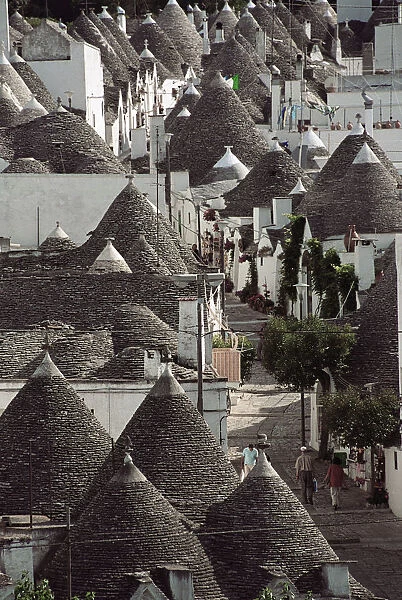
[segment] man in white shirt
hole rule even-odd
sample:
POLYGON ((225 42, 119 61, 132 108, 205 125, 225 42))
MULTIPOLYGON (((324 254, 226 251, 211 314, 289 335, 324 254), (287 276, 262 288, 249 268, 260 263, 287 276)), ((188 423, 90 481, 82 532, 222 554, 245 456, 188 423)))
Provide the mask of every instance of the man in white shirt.
POLYGON ((301 483, 302 499, 305 504, 313 504, 313 492, 314 488, 313 477, 313 465, 311 457, 306 452, 307 448, 304 446, 300 447, 301 455, 297 459, 295 464, 296 478, 301 483))
POLYGON ((244 471, 244 475, 247 476, 255 465, 258 457, 258 451, 251 442, 243 451, 242 467, 244 471))

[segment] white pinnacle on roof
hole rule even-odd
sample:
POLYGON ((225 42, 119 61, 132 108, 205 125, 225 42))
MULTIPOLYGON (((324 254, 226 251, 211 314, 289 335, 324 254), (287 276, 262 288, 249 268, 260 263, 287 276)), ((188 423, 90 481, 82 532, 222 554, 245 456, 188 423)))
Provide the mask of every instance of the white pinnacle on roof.
POLYGON ((196 77, 196 75, 192 66, 189 66, 185 75, 185 80, 195 79, 196 77))
POLYGON ((178 0, 169 0, 166 5, 166 6, 169 5, 175 5, 179 6, 178 2, 176 1, 178 0))
POLYGON ((252 0, 249 0, 248 4, 245 6, 250 9, 251 8, 255 8, 256 5, 255 4, 252 0))
POLYGON ((118 15, 119 14, 125 14, 125 11, 119 4, 116 9, 118 15))
POLYGON ((183 109, 178 113, 177 117, 186 117, 186 118, 191 116, 191 114, 187 107, 183 107, 183 109))
POLYGON ((52 360, 47 350, 41 363, 34 372, 30 378, 47 378, 56 376, 64 378, 63 374, 59 370, 52 360))
POLYGON ((333 15, 332 14, 328 8, 323 15, 323 17, 330 18, 332 18, 333 15))
POLYGON ((199 96, 201 95, 194 85, 193 82, 189 82, 189 83, 184 93, 185 94, 199 96))
POLYGON ((106 238, 106 246, 99 255, 89 270, 90 273, 103 273, 118 272, 133 273, 127 264, 125 260, 112 244, 113 238, 106 238))
POLYGON ((155 57, 151 51, 149 50, 148 49, 148 41, 146 38, 144 41, 144 50, 141 52, 140 57, 141 58, 151 58, 155 59, 155 57))
POLYGON ((102 13, 98 14, 99 18, 104 19, 112 19, 111 15, 109 14, 107 10, 107 6, 102 6, 102 13))
POLYGON ((354 159, 352 164, 363 164, 372 163, 370 164, 380 163, 379 159, 371 149, 365 141, 362 147, 354 159))
POLYGON ((241 161, 232 153, 231 148, 234 146, 224 146, 226 149, 225 153, 213 167, 214 169, 217 168, 224 168, 231 167, 237 164, 241 163, 241 161))
POLYGON ((60 226, 60 224, 57 220, 56 224, 56 228, 54 229, 48 234, 47 239, 51 238, 62 239, 69 239, 69 237, 60 226))
POLYGON ((247 5, 243 10, 242 14, 241 14, 240 18, 249 17, 253 16, 250 13, 247 5))
POLYGON ((278 140, 273 140, 273 144, 271 148, 271 151, 279 151, 283 152, 284 151, 280 144, 278 140))
POLYGON ((146 17, 142 23, 141 23, 142 25, 147 24, 154 24, 157 22, 152 18, 152 14, 147 12, 146 17))
POLYGON ((326 148, 325 145, 319 136, 310 128, 309 127, 308 131, 303 134, 303 145, 304 145, 310 148, 326 148))
POLYGON ((25 61, 17 52, 16 47, 13 46, 10 50, 10 55, 9 60, 10 64, 21 63, 25 63, 25 61))
POLYGON ((225 0, 225 2, 223 8, 222 7, 221 12, 224 11, 228 11, 233 12, 231 7, 229 5, 227 0, 225 0))
POLYGON ((352 129, 350 130, 349 135, 362 135, 364 132, 364 128, 359 119, 354 125, 352 129))
POLYGON ((3 41, 1 41, 0 46, 0 65, 10 65, 10 63, 7 58, 5 54, 5 45, 3 41))
POLYGON ((36 112, 41 115, 45 115, 49 113, 48 112, 39 102, 36 98, 34 94, 32 94, 31 98, 23 107, 23 111, 30 111, 32 110, 36 112))
POLYGON ((299 176, 297 183, 293 189, 289 192, 289 195, 293 195, 302 194, 306 193, 307 190, 305 188, 302 182, 300 177, 299 176))

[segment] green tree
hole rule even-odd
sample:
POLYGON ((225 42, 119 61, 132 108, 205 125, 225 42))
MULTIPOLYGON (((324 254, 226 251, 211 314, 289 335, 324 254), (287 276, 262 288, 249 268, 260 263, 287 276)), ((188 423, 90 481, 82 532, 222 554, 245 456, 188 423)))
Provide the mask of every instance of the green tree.
MULTIPOLYGON (((329 370, 332 374, 339 373, 345 366, 345 362, 355 342, 355 336, 350 326, 346 325, 342 327, 322 320, 314 316, 301 320, 291 317, 286 318, 274 317, 268 320, 263 331, 262 358, 262 365, 275 377, 279 384, 284 385, 301 394, 301 406, 302 442, 305 443, 304 398, 305 390, 312 388, 317 380, 321 382, 324 389, 328 389, 328 376, 325 371, 329 370)), ((325 434, 322 438, 323 447, 320 451, 320 455, 324 454, 326 450, 325 434)))
MULTIPOLYGON (((279 595, 275 594, 269 587, 263 589, 255 600, 294 600, 295 597, 290 585, 286 581, 282 585, 282 589, 279 595)), ((305 596, 305 600, 312 600, 312 595, 311 591, 308 591, 305 596)))
POLYGON ((332 394, 326 395, 323 400, 323 416, 332 435, 339 440, 340 445, 352 447, 368 448, 377 444, 390 445, 398 442, 399 420, 399 397, 394 391, 385 389, 375 393, 370 393, 357 387, 350 387, 332 394))

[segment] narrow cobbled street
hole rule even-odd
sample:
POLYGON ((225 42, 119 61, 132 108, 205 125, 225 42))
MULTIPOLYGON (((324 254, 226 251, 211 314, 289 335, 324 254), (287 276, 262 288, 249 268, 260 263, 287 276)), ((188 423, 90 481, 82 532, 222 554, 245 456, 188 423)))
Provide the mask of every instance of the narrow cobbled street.
MULTIPOLYGON (((343 492, 341 510, 333 513, 328 488, 318 490, 314 497, 314 506, 307 507, 312 518, 334 549, 340 559, 350 561, 350 573, 375 594, 377 598, 386 598, 390 600, 402 600, 402 520, 397 519, 389 509, 377 509, 366 505, 367 493, 355 486, 348 478, 343 492)), ((294 465, 300 449, 300 406, 299 395, 277 386, 272 377, 265 371, 260 362, 255 361, 251 378, 233 396, 233 403, 228 421, 229 437, 229 455, 236 469, 240 472, 241 451, 250 441, 255 442, 259 433, 266 434, 271 445, 268 451, 273 467, 300 499, 300 489, 295 477, 294 465)), ((265 316, 250 309, 247 305, 241 304, 234 295, 227 295, 226 310, 231 328, 256 343, 258 339, 257 333, 265 316)), ((310 451, 314 458, 315 472, 319 485, 323 481, 329 462, 318 460, 316 452, 310 451)), ((309 404, 307 400, 306 405, 306 437, 309 438, 309 404)))

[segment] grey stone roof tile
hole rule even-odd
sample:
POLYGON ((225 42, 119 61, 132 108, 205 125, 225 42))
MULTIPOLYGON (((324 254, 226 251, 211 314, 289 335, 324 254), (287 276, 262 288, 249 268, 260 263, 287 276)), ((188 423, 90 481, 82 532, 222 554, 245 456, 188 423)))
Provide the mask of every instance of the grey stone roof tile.
POLYGON ((140 55, 144 48, 144 41, 148 39, 148 48, 152 53, 174 77, 181 80, 183 77, 182 65, 185 61, 175 47, 173 42, 169 37, 159 26, 155 21, 149 23, 147 19, 139 25, 131 37, 130 41, 137 52, 140 55))
POLYGON ((224 498, 233 491, 238 484, 238 477, 207 425, 172 374, 169 366, 164 371, 126 426, 115 446, 115 457, 109 456, 90 493, 102 486, 105 478, 110 476, 113 460, 118 463, 122 456, 128 435, 129 436, 136 464, 152 483, 158 488, 174 507, 195 522, 202 522, 208 507, 224 498))
MULTIPOLYGON (((49 161, 49 165, 52 171, 61 173, 65 172, 69 173, 80 172, 80 164, 85 156, 104 159, 109 163, 108 172, 121 173, 125 170, 103 140, 97 134, 92 127, 79 117, 66 110, 66 112, 54 112, 13 128, 10 133, 15 158, 32 157, 42 162, 49 161), (62 142, 61 152, 54 142, 62 142)), ((105 172, 103 167, 101 172, 105 172)))
POLYGON ((217 24, 221 23, 224 34, 224 39, 229 39, 233 33, 235 29, 238 19, 233 10, 227 10, 225 5, 214 18, 212 23, 209 27, 208 35, 211 42, 215 41, 216 32, 217 24))
POLYGON ((219 74, 205 90, 183 128, 179 136, 173 136, 171 143, 172 155, 176 155, 181 163, 189 169, 191 185, 198 185, 203 183, 203 178, 221 157, 223 145, 233 145, 233 153, 249 168, 255 165, 264 153, 268 150, 268 146, 235 92, 225 82, 219 74))
POLYGON ((55 109, 57 105, 55 100, 54 100, 43 82, 28 63, 24 62, 11 62, 12 66, 26 84, 32 93, 44 108, 49 112, 55 109))
POLYGON ((187 64, 191 66, 198 72, 201 66, 201 57, 203 50, 203 44, 200 36, 193 25, 189 21, 187 16, 178 3, 169 1, 167 2, 157 18, 157 23, 165 32, 173 42, 179 53, 187 64))
POLYGON ((27 485, 22 485, 23 480, 28 482, 31 445, 32 483, 33 514, 44 514, 55 520, 64 521, 67 507, 75 508, 111 447, 111 440, 106 432, 51 361, 46 357, 33 375, 10 403, 0 417, 0 446, 3 459, 0 466, 0 514, 29 514, 30 497, 27 485))
POLYGON ((269 570, 278 569, 283 571, 302 593, 311 590, 313 594, 321 592, 320 579, 318 569, 323 561, 338 559, 336 555, 316 526, 304 507, 268 462, 264 452, 260 451, 258 462, 247 478, 223 502, 212 507, 199 537, 211 560, 223 591, 233 600, 253 600, 263 588, 269 585, 269 570), (241 553, 233 553, 234 547, 241 547, 241 553))
POLYGON ((102 21, 104 24, 111 32, 119 44, 126 54, 130 61, 131 67, 133 69, 139 69, 139 58, 138 54, 130 43, 129 39, 126 35, 112 18, 102 18, 102 21))
POLYGON ((400 176, 384 152, 370 136, 364 135, 347 135, 331 156, 326 164, 317 176, 312 187, 306 194, 297 209, 298 213, 307 216, 314 236, 323 239, 331 235, 347 233, 349 223, 355 223, 360 231, 368 232, 376 230, 384 232, 398 229, 401 225, 401 214, 397 197, 397 186, 400 181, 400 176), (378 164, 369 164, 351 165, 365 141, 381 162, 378 164))
MULTIPOLYGON (((167 564, 189 568, 193 573, 195 597, 207 600, 224 600, 224 596, 216 583, 211 565, 196 537, 183 524, 179 515, 161 494, 126 457, 124 464, 88 505, 73 528, 71 536, 74 551, 72 555, 73 593, 82 596, 90 588, 98 597, 113 600, 130 597, 128 575, 138 571, 152 571, 163 565, 167 564)), ((55 556, 47 572, 51 586, 58 597, 63 597, 67 589, 65 548, 55 556)), ((122 464, 118 458, 117 465, 122 464)))
POLYGON ((286 197, 296 184, 299 176, 307 190, 311 187, 312 182, 299 165, 284 151, 277 150, 267 152, 243 180, 234 188, 225 194, 226 208, 220 214, 230 216, 252 216, 254 207, 271 206, 273 197, 286 197))

